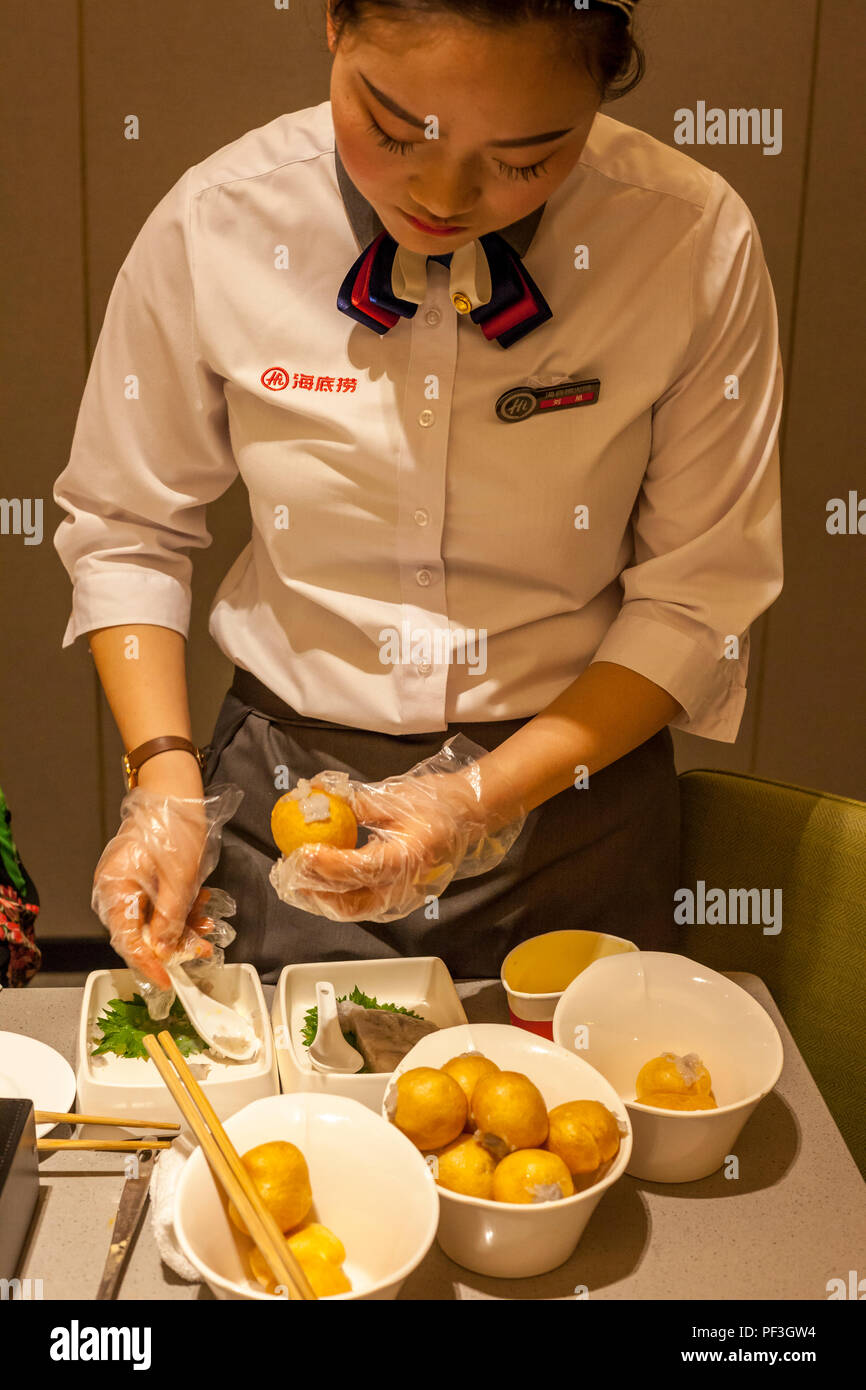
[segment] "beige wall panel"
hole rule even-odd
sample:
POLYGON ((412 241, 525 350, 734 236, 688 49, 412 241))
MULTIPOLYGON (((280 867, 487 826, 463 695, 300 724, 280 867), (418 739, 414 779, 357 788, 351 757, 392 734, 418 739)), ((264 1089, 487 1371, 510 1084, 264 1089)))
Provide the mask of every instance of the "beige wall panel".
POLYGON ((784 356, 790 333, 797 250, 797 234, 807 142, 808 101, 817 0, 712 0, 640 0, 637 32, 647 55, 647 74, 635 92, 605 107, 608 114, 641 128, 721 174, 744 198, 756 221, 776 293, 784 356), (699 100, 708 107, 782 109, 782 149, 778 155, 766 155, 756 145, 674 145, 675 113, 679 107, 695 110, 699 100))
POLYGON ((0 535, 0 593, 2 597, 2 723, 0 727, 0 779, 11 810, 15 841, 41 897, 40 937, 70 935, 95 922, 89 907, 92 870, 102 846, 95 673, 87 651, 60 650, 70 607, 71 588, 51 541, 62 514, 52 501, 53 481, 66 462, 87 364, 84 318, 76 5, 18 3, 4 7, 0 28, 4 65, 0 119, 0 160, 5 174, 2 204, 3 316, 0 410, 2 414, 2 496, 43 500, 42 543, 25 546, 23 535, 0 535))
POLYGON ((793 357, 789 368, 784 513, 787 566, 786 590, 769 616, 766 673, 760 713, 759 740, 762 768, 773 777, 866 800, 866 535, 831 535, 826 532, 827 502, 855 490, 866 499, 863 418, 865 359, 862 328, 864 293, 863 229, 863 150, 866 139, 862 100, 862 56, 866 48, 866 9, 856 0, 824 0, 818 52, 816 98, 807 185, 802 264, 793 357))
MULTIPOLYGON (((723 108, 782 109, 782 149, 778 155, 764 155, 760 145, 682 145, 681 150, 719 173, 741 194, 756 219, 778 304, 783 364, 787 368, 791 339, 802 188, 807 146, 808 101, 817 0, 801 0, 793 7, 789 0, 724 0, 641 0, 637 32, 647 57, 647 74, 635 92, 605 107, 608 114, 643 129, 674 148, 675 113, 680 106, 696 111, 698 101, 723 108)), ((752 627, 748 702, 736 743, 728 744, 674 731, 677 768, 710 767, 769 775, 756 736, 759 697, 763 676, 763 634, 769 618, 762 618, 752 627)), ((788 567, 798 567, 796 549, 789 537, 788 567)))
MULTIPOLYGON (((270 121, 284 111, 304 108, 327 98, 330 60, 324 36, 324 4, 294 3, 287 12, 275 10, 271 2, 239 4, 234 0, 129 0, 121 6, 109 0, 88 0, 86 15, 85 96, 93 333, 92 349, 118 269, 149 212, 186 169, 247 131, 270 121), (131 113, 139 116, 140 138, 135 142, 124 139, 124 118, 131 113)), ((245 489, 239 479, 207 513, 213 543, 207 550, 194 552, 193 608, 188 651, 190 698, 194 738, 202 744, 209 739, 218 709, 231 677, 231 667, 207 633, 207 613, 219 583, 250 536, 250 519, 245 489)), ((103 697, 108 822, 115 828, 123 789, 119 766, 122 744, 103 697)))

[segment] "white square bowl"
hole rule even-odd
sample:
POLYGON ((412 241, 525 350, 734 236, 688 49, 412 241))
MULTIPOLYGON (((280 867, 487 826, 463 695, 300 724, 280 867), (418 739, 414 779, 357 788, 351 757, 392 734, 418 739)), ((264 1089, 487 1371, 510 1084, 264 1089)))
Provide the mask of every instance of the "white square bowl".
MULTIPOLYGON (((100 1038, 95 1022, 112 998, 131 999, 137 988, 131 971, 124 969, 93 971, 86 980, 78 1031, 77 1091, 79 1112, 129 1120, 136 1125, 161 1120, 182 1122, 181 1115, 151 1059, 125 1058, 111 1054, 91 1055, 100 1038)), ((279 1093, 279 1081, 267 1008, 258 974, 249 963, 227 964, 217 974, 212 996, 231 1007, 237 1007, 250 1018, 261 1044, 257 1057, 246 1064, 214 1058, 205 1053, 189 1056, 188 1063, 220 1119, 224 1119, 252 1101, 279 1093)))
POLYGON ((391 1073, 351 1074, 325 1074, 317 1071, 310 1062, 302 1037, 305 1013, 316 1004, 316 980, 332 982, 337 996, 348 995, 356 984, 367 996, 408 1008, 443 1029, 468 1022, 453 981, 443 961, 435 956, 374 960, 359 960, 287 965, 281 973, 273 998, 272 1023, 280 1077, 284 1093, 316 1090, 332 1095, 343 1095, 379 1112, 391 1073))

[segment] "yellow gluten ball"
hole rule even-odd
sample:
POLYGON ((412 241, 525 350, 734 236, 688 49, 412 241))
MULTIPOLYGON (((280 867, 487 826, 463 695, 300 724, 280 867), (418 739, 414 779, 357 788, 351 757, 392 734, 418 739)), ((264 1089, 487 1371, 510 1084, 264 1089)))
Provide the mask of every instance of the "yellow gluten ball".
POLYGON ((304 782, 298 785, 308 794, 299 796, 297 788, 280 798, 273 808, 271 815, 271 830, 274 841, 283 855, 289 855, 303 845, 321 843, 344 849, 354 849, 357 843, 358 827, 356 818, 348 802, 343 798, 304 782))
POLYGON ((666 1052, 648 1061, 640 1070, 636 1080, 636 1100, 643 1102, 643 1093, 661 1093, 679 1095, 709 1095, 712 1085, 709 1071, 695 1052, 680 1057, 672 1052, 666 1052))
POLYGON ((477 1082, 484 1076, 499 1072, 498 1064, 476 1052, 469 1052, 458 1055, 446 1062, 441 1069, 456 1080, 466 1097, 469 1108, 466 1128, 474 1130, 475 1126, 472 1108, 472 1095, 477 1082))
POLYGON ((317 1297, 325 1297, 351 1291, 352 1285, 341 1266, 346 1257, 344 1245, 331 1230, 320 1223, 311 1222, 289 1236, 288 1245, 302 1267, 317 1297))
POLYGON ((638 1097, 639 1103, 656 1108, 665 1108, 680 1111, 703 1111, 718 1108, 714 1095, 711 1090, 708 1094, 689 1095, 655 1092, 645 1092, 638 1097))
POLYGON ((319 1222, 307 1222, 288 1236, 288 1243, 292 1251, 299 1260, 309 1257, 323 1255, 334 1264, 341 1265, 347 1256, 342 1241, 328 1228, 319 1222))
POLYGON ((516 1151, 499 1162, 494 1173, 493 1182, 493 1192, 494 1200, 513 1203, 537 1203, 559 1200, 574 1193, 574 1185, 566 1164, 556 1154, 544 1149, 529 1148, 516 1151))
POLYGON ((448 1190, 469 1196, 491 1200, 493 1196, 493 1178, 497 1163, 496 1158, 471 1135, 462 1135, 437 1153, 434 1171, 439 1185, 448 1190))
MULTIPOLYGON (((342 1242, 327 1228, 319 1223, 310 1223, 288 1237, 287 1244, 304 1271, 318 1298, 351 1291, 351 1283, 342 1268, 345 1252, 342 1242)), ((269 1293, 274 1294, 278 1286, 269 1266, 257 1248, 253 1247, 248 1256, 250 1268, 254 1277, 269 1293)))
POLYGON ((351 1291, 352 1287, 351 1282, 342 1267, 333 1263, 322 1254, 309 1256, 300 1262, 313 1290, 319 1299, 351 1291))
POLYGON ((543 1097, 535 1085, 525 1074, 509 1071, 500 1071, 481 1078, 476 1084, 472 1097, 472 1104, 479 1140, 500 1158, 510 1151, 525 1148, 537 1148, 544 1144, 548 1134, 548 1116, 543 1097))
MULTIPOLYGON (((251 1177, 263 1201, 270 1211, 281 1230, 285 1232, 300 1224, 307 1216, 312 1205, 312 1193, 307 1163, 301 1151, 293 1144, 282 1141, 273 1141, 255 1147, 244 1154, 241 1160, 251 1177)), ((244 1234, 248 1234, 245 1224, 233 1203, 229 1202, 228 1212, 231 1220, 244 1234)))
POLYGON ((450 1143, 463 1131, 469 1109, 463 1090, 453 1078, 439 1069, 419 1067, 404 1072, 396 1080, 396 1106, 391 1117, 396 1126, 421 1150, 435 1150, 450 1143))
POLYGON ((250 1270, 255 1280, 271 1294, 276 1293, 277 1283, 270 1268, 258 1248, 254 1246, 248 1253, 250 1270))
POLYGON ((600 1101, 588 1100, 568 1102, 560 1105, 549 1111, 549 1131, 546 1147, 563 1159, 572 1175, 594 1172, 599 1166, 615 1156, 620 1147, 620 1136, 616 1117, 600 1101))

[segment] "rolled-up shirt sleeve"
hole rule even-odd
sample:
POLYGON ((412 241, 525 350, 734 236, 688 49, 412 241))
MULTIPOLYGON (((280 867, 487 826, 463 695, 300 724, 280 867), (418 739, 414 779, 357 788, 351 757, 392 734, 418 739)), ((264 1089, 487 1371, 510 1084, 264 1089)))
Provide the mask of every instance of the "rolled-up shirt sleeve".
POLYGON ((693 238, 691 266, 691 336, 675 379, 653 406, 651 454, 632 517, 633 561, 621 575, 622 607, 591 660, 614 662, 637 671, 669 692, 684 707, 672 726, 727 743, 736 739, 745 706, 750 626, 777 598, 783 583, 778 433, 782 402, 782 373, 776 304, 757 229, 745 202, 717 173, 693 238))
POLYGON ((211 543, 205 520, 207 503, 222 495, 238 473, 231 445, 222 378, 203 360, 197 336, 191 216, 191 171, 187 171, 148 216, 120 269, 111 293, 79 410, 69 461, 55 483, 54 500, 68 513, 55 532, 54 545, 73 583, 72 611, 61 645, 67 647, 88 630, 129 622, 162 625, 189 635, 192 565, 187 550, 211 543))

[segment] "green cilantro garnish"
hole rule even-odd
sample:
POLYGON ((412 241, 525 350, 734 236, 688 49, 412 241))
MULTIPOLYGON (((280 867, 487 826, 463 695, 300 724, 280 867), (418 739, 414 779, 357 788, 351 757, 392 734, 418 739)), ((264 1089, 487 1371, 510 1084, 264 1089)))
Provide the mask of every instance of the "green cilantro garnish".
POLYGON ((136 993, 129 1002, 116 998, 109 1001, 102 1016, 95 1021, 103 1040, 93 1051, 91 1055, 111 1053, 124 1057, 150 1059, 143 1045, 143 1039, 146 1034, 156 1034, 164 1030, 169 1030, 182 1055, 186 1057, 206 1050, 207 1045, 195 1030, 179 1000, 175 999, 168 1016, 162 1020, 152 1020, 141 996, 136 993))
MULTIPOLYGON (((367 996, 356 985, 349 995, 339 997, 337 1002, 348 1001, 368 1009, 379 1009, 402 1014, 424 1021, 421 1015, 405 1007, 390 1003, 380 1003, 373 997, 367 996)), ((303 1046, 310 1047, 315 1038, 318 1025, 318 1007, 314 1006, 306 1012, 302 1032, 303 1046)), ((349 1030, 343 1034, 349 1043, 358 1050, 357 1037, 349 1030)), ((364 1072, 368 1070, 365 1064, 364 1072)))

